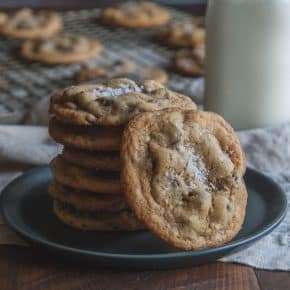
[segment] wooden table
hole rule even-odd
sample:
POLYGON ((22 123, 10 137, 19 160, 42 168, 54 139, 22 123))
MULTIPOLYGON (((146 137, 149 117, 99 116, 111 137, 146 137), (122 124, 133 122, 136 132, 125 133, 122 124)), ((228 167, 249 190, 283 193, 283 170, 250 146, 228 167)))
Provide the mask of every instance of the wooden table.
POLYGON ((286 272, 275 272, 256 270, 244 266, 222 263, 215 263, 186 269, 159 271, 115 271, 89 266, 61 262, 61 260, 42 251, 30 248, 24 248, 13 246, 0 246, 0 290, 41 290, 45 289, 54 290, 70 290, 75 289, 91 290, 95 289, 114 290, 159 290, 163 289, 178 290, 209 290, 213 289, 220 290, 256 290, 260 289, 267 290, 283 290, 290 289, 290 274, 286 272))
MULTIPOLYGON (((34 247, 25 248, 18 246, 0 246, 0 290, 41 290, 45 289, 58 290, 79 289, 90 290, 94 289, 119 290, 125 289, 152 290, 158 289, 183 290, 191 289, 200 290, 209 290, 213 289, 220 290, 224 289, 229 290, 246 290, 251 289, 256 290, 260 289, 267 290, 283 290, 290 289, 290 272, 285 272, 263 271, 240 265, 221 263, 215 263, 186 269, 159 271, 115 271, 98 267, 81 265, 65 262, 60 259, 34 247)), ((61 0, 44 0, 40 1, 26 0, 0 0, 0 8, 6 8, 13 9, 26 5, 38 8, 47 7, 56 7, 64 9, 68 8, 89 7, 94 7, 101 4, 105 1, 80 0, 73 0, 69 1, 61 0)), ((204 6, 199 5, 190 8, 197 14, 204 14, 204 6)))

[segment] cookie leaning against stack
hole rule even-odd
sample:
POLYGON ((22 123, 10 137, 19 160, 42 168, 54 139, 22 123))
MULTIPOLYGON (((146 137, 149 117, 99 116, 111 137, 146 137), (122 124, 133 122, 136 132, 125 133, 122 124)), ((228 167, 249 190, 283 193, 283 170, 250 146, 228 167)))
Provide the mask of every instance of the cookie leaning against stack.
POLYGON ((130 121, 124 132, 121 151, 123 188, 127 201, 137 216, 146 226, 150 230, 173 246, 188 250, 219 246, 231 240, 240 230, 244 220, 247 198, 247 192, 243 180, 245 169, 245 159, 238 138, 232 128, 219 116, 213 113, 189 110, 174 109, 143 113, 130 121))
POLYGON ((129 208, 123 196, 120 180, 120 160, 119 153, 121 139, 124 127, 131 118, 141 112, 153 111, 168 108, 176 107, 196 109, 195 105, 189 98, 169 90, 155 81, 145 81, 139 84, 127 79, 114 79, 102 84, 73 86, 59 92, 51 98, 50 111, 53 116, 49 125, 49 131, 52 138, 65 146, 63 152, 52 161, 52 169, 54 173, 54 180, 50 188, 50 194, 54 200, 54 212, 64 223, 83 230, 138 230, 144 228, 129 208))

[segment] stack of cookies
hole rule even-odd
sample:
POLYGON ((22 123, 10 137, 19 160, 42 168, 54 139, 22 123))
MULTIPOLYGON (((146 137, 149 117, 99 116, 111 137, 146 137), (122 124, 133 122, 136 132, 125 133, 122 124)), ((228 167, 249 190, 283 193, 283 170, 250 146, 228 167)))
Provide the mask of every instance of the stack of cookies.
POLYGON ((54 178, 49 190, 50 194, 54 200, 54 211, 60 220, 69 225, 82 230, 138 230, 145 228, 128 206, 125 200, 120 180, 120 148, 123 131, 129 120, 139 113, 177 107, 181 108, 196 109, 196 105, 187 97, 169 90, 162 85, 154 81, 145 81, 139 84, 128 79, 114 79, 105 83, 94 85, 80 85, 67 88, 54 95, 51 99, 50 111, 52 115, 49 126, 49 133, 54 140, 63 145, 63 152, 52 161, 52 167, 54 178))
POLYGON ((234 238, 240 230, 244 220, 247 201, 247 192, 243 179, 246 166, 243 152, 236 134, 229 124, 221 117, 213 113, 198 111, 191 99, 171 91, 155 81, 146 81, 138 83, 128 79, 114 79, 105 83, 94 85, 80 85, 67 88, 52 97, 50 110, 53 115, 49 127, 50 135, 58 142, 64 145, 63 151, 52 163, 54 179, 50 187, 50 193, 54 201, 54 211, 60 220, 69 225, 82 230, 138 230, 146 228, 169 244, 181 249, 192 250, 222 245, 234 238))

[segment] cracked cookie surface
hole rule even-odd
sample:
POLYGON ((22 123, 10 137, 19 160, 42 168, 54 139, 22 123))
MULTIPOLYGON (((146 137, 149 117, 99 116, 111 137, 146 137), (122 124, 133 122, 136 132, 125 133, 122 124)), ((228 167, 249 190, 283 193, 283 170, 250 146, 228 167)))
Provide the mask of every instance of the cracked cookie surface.
POLYGON ((238 139, 234 131, 220 116, 209 112, 176 110, 171 109, 155 112, 144 113, 131 120, 124 132, 121 149, 123 190, 130 206, 141 221, 153 232, 173 246, 184 249, 190 250, 221 245, 229 241, 239 232, 244 219, 247 197, 247 193, 242 178, 245 171, 245 159, 238 139))
POLYGON ((85 125, 116 126, 125 124, 134 116, 142 112, 158 110, 166 108, 177 107, 181 108, 196 109, 196 105, 190 98, 178 93, 172 91, 157 82, 150 80, 138 83, 128 79, 120 78, 111 80, 102 84, 92 85, 82 85, 69 87, 57 93, 51 97, 50 112, 55 115, 58 119, 72 124, 85 125))

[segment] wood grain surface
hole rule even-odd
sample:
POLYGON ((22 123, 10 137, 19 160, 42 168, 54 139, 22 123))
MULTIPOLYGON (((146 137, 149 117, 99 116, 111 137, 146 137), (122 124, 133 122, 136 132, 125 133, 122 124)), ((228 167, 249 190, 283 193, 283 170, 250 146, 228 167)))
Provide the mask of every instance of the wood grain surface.
POLYGON ((285 290, 290 289, 290 274, 286 272, 256 271, 249 267, 223 263, 215 263, 186 269, 159 271, 126 271, 122 270, 116 271, 105 269, 101 267, 87 266, 84 264, 75 264, 62 261, 59 257, 53 256, 34 248, 25 248, 13 246, 0 246, 0 290, 41 290, 43 289, 54 290, 60 289, 65 290, 78 289, 91 290, 95 289, 118 290, 128 289, 149 290, 170 290, 214 290, 256 290, 260 289, 267 290, 285 290))

